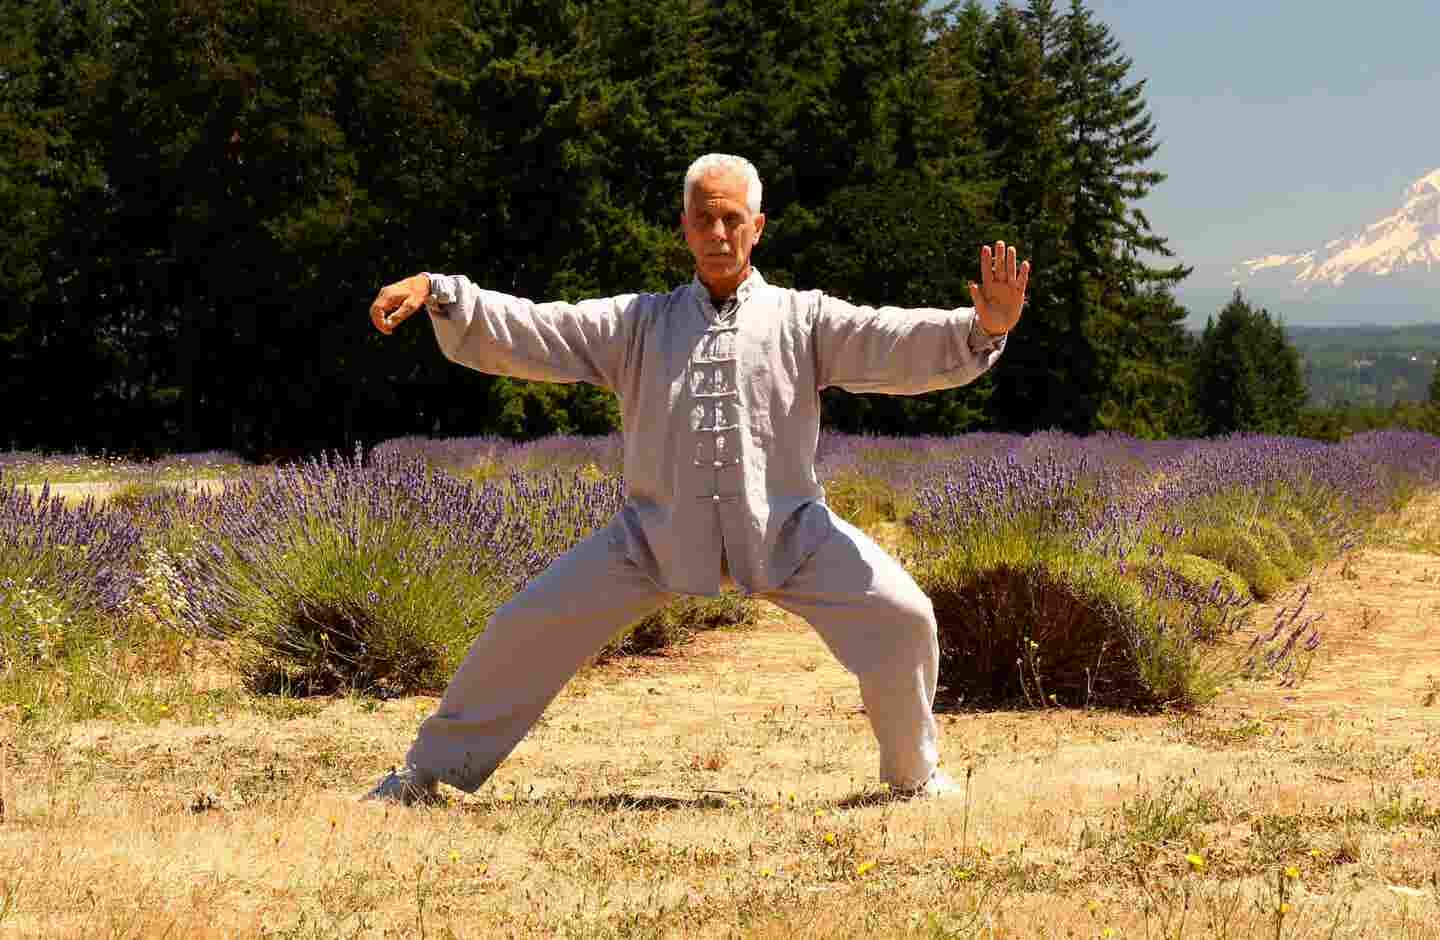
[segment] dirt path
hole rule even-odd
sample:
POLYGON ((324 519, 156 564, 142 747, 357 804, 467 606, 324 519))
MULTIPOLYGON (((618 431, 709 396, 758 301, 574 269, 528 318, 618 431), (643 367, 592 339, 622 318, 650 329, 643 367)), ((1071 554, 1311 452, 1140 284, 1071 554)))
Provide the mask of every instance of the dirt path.
MULTIPOLYGON (((92 497, 98 502, 103 502, 112 492, 126 484, 111 482, 76 482, 72 483, 48 483, 50 493, 61 498, 69 505, 76 505, 92 497)), ((19 488, 32 495, 39 495, 45 488, 45 484, 25 484, 19 488)))
MULTIPOLYGON (((1304 610, 1324 614, 1318 625, 1323 633, 1322 645, 1304 681, 1294 690, 1250 686, 1226 694, 1217 705, 1223 708, 1274 708, 1299 714, 1320 715, 1337 711, 1368 715, 1387 722, 1440 724, 1440 556, 1390 549, 1370 549, 1349 560, 1335 562, 1311 578, 1312 591, 1304 610)), ((1266 605, 1256 612, 1256 623, 1269 623, 1286 601, 1293 605, 1299 598, 1293 589, 1277 604, 1266 605)))
MULTIPOLYGON (((1440 730, 1440 555, 1419 548, 1433 549, 1440 524, 1440 498, 1433 494, 1418 499, 1382 527, 1378 545, 1333 562, 1305 579, 1312 589, 1301 615, 1321 614, 1322 644, 1304 680, 1293 690, 1262 684, 1245 684, 1223 695, 1214 706, 1216 714, 1243 714, 1261 711, 1298 718, 1362 718, 1373 725, 1380 742, 1406 744, 1440 730)), ((1276 615, 1300 602, 1300 587, 1255 611, 1254 622, 1257 626, 1273 623, 1276 615)))

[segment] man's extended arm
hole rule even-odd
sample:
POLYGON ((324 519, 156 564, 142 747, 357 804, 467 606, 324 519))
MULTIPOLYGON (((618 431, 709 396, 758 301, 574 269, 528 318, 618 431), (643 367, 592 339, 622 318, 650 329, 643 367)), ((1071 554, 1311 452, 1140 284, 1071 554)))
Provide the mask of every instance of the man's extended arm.
POLYGON ((819 387, 836 386, 855 392, 914 394, 966 384, 990 368, 1002 353, 1008 332, 1018 321, 1028 282, 1029 264, 1015 265, 1015 252, 1001 242, 981 250, 982 283, 969 285, 976 308, 941 309, 858 306, 821 294, 814 333, 819 387))
POLYGON ((967 384, 990 368, 1002 353, 1007 337, 987 335, 978 325, 970 308, 947 310, 926 308, 864 307, 822 294, 814 329, 819 387, 839 387, 855 393, 915 394, 967 384))
POLYGON ((525 379, 560 382, 583 381, 613 389, 619 387, 631 323, 627 314, 636 297, 631 295, 575 303, 536 303, 499 292, 481 289, 464 276, 422 274, 383 288, 371 309, 372 323, 387 335, 402 321, 428 305, 438 343, 448 359, 485 372, 525 379))

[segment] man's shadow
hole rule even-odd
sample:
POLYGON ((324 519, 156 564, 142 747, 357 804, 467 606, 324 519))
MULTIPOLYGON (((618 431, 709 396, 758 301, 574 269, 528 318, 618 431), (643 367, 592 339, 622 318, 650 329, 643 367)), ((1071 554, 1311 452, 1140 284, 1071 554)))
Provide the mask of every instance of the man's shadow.
MULTIPOLYGON (((733 793, 701 793, 691 797, 623 792, 582 797, 545 796, 525 797, 496 797, 466 802, 461 809, 479 814, 523 808, 536 808, 561 804, 568 808, 593 810, 602 813, 693 811, 722 811, 766 806, 774 802, 755 793, 737 791, 733 793)), ((906 801, 911 798, 880 788, 869 788, 835 799, 829 799, 806 804, 806 808, 855 809, 906 801)))

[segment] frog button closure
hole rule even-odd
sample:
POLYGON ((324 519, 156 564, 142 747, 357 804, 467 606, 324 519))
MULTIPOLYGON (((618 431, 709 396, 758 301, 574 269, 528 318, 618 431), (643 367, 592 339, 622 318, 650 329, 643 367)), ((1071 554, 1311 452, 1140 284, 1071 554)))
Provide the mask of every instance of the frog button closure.
POLYGON ((689 362, 692 428, 699 437, 693 462, 697 473, 711 473, 710 486, 703 488, 699 498, 717 503, 738 501, 737 481, 732 478, 727 486, 722 478, 723 472, 740 464, 737 433, 740 427, 736 372, 737 364, 735 315, 740 301, 732 297, 717 311, 703 295, 698 301, 709 325, 694 347, 689 362), (713 440, 713 449, 705 447, 713 440))

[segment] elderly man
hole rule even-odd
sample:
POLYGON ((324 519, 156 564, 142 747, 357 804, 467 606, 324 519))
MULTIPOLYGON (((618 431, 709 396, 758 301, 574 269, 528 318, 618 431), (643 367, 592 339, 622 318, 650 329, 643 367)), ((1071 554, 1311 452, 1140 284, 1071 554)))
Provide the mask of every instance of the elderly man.
POLYGON ((569 678, 617 631, 680 594, 714 595, 727 581, 807 620, 855 676, 879 750, 879 776, 900 794, 934 794, 954 787, 938 770, 937 729, 932 713, 939 657, 932 604, 902 567, 859 530, 830 513, 814 471, 822 388, 833 386, 860 392, 915 394, 969 383, 995 363, 1022 309, 1029 270, 1003 242, 981 248, 981 283, 969 285, 974 308, 949 310, 860 307, 822 293, 772 287, 751 267, 751 253, 765 231, 756 169, 743 158, 713 153, 696 160, 685 176, 680 224, 696 263, 693 281, 666 294, 633 294, 576 303, 543 304, 480 288, 463 276, 420 274, 382 289, 370 310, 374 326, 386 335, 422 308, 427 310, 440 347, 450 360, 487 372, 534 380, 594 383, 616 392, 623 412, 626 505, 608 526, 575 546, 493 615, 449 684, 435 713, 422 723, 403 767, 383 779, 366 797, 409 803, 434 797, 439 781, 473 793, 517 745, 569 678))

